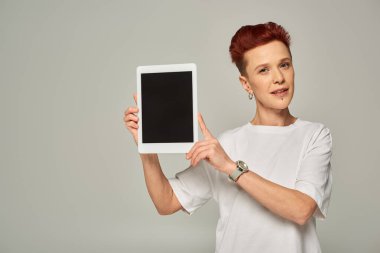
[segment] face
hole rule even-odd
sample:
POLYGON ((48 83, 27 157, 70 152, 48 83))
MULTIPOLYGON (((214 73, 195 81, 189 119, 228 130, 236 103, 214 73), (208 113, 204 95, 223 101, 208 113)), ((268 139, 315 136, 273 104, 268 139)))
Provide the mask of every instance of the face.
POLYGON ((246 73, 244 76, 240 76, 239 79, 245 90, 249 93, 253 93, 255 97, 258 109, 264 107, 270 109, 283 109, 287 108, 291 101, 294 93, 294 70, 290 53, 285 45, 279 41, 274 41, 247 51, 244 55, 244 59, 246 63, 246 73), (279 89, 287 91, 277 93, 273 93, 279 89))

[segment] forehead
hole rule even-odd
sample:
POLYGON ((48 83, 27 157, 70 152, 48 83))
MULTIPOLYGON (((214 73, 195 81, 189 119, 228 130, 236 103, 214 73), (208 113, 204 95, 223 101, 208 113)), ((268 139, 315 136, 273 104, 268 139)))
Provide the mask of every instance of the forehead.
POLYGON ((286 58, 291 58, 290 52, 289 51, 285 44, 279 41, 273 41, 271 42, 266 44, 252 49, 245 52, 244 56, 244 60, 245 60, 247 64, 246 66, 250 68, 263 64, 267 64, 276 63, 280 60, 286 58))

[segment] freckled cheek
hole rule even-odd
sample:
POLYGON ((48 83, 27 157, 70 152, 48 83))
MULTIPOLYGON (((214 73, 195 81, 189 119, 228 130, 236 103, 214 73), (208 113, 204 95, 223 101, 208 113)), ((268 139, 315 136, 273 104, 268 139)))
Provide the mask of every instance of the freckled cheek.
POLYGON ((266 94, 270 92, 272 88, 272 80, 269 78, 262 78, 258 80, 257 81, 255 84, 257 92, 264 93, 266 94))
POLYGON ((261 98, 265 97, 270 95, 270 93, 272 86, 271 82, 267 80, 259 79, 261 80, 256 79, 253 84, 252 86, 256 97, 261 98))
POLYGON ((290 72, 285 72, 285 75, 286 81, 290 82, 294 82, 294 71, 288 71, 290 72))
POLYGON ((268 76, 256 76, 256 78, 253 78, 251 84, 252 82, 253 88, 254 88, 263 90, 271 85, 271 81, 272 79, 268 76))

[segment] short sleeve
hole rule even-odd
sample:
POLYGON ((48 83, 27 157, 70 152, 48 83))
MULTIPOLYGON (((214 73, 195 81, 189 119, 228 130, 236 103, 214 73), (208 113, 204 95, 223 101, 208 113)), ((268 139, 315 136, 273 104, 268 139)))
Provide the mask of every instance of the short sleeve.
POLYGON ((314 134, 308 146, 300 165, 299 171, 298 171, 295 185, 295 189, 306 194, 315 200, 318 206, 313 216, 322 220, 326 218, 332 189, 332 173, 331 168, 332 146, 332 138, 329 129, 325 127, 320 127, 314 134))
POLYGON ((191 166, 188 168, 176 174, 174 178, 170 178, 169 181, 174 193, 185 211, 190 215, 196 210, 202 206, 213 196, 212 191, 212 185, 210 176, 208 171, 208 167, 207 163, 202 159, 195 167, 191 166))

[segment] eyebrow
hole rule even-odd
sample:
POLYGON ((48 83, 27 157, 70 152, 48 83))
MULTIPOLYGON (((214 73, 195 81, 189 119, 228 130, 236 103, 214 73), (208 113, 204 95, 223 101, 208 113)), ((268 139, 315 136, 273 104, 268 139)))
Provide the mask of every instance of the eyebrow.
MULTIPOLYGON (((291 62, 291 58, 287 57, 280 59, 279 62, 282 62, 286 60, 290 60, 291 62)), ((261 64, 254 68, 256 69, 253 70, 256 70, 260 67, 268 65, 268 63, 263 63, 265 64, 261 64)))

